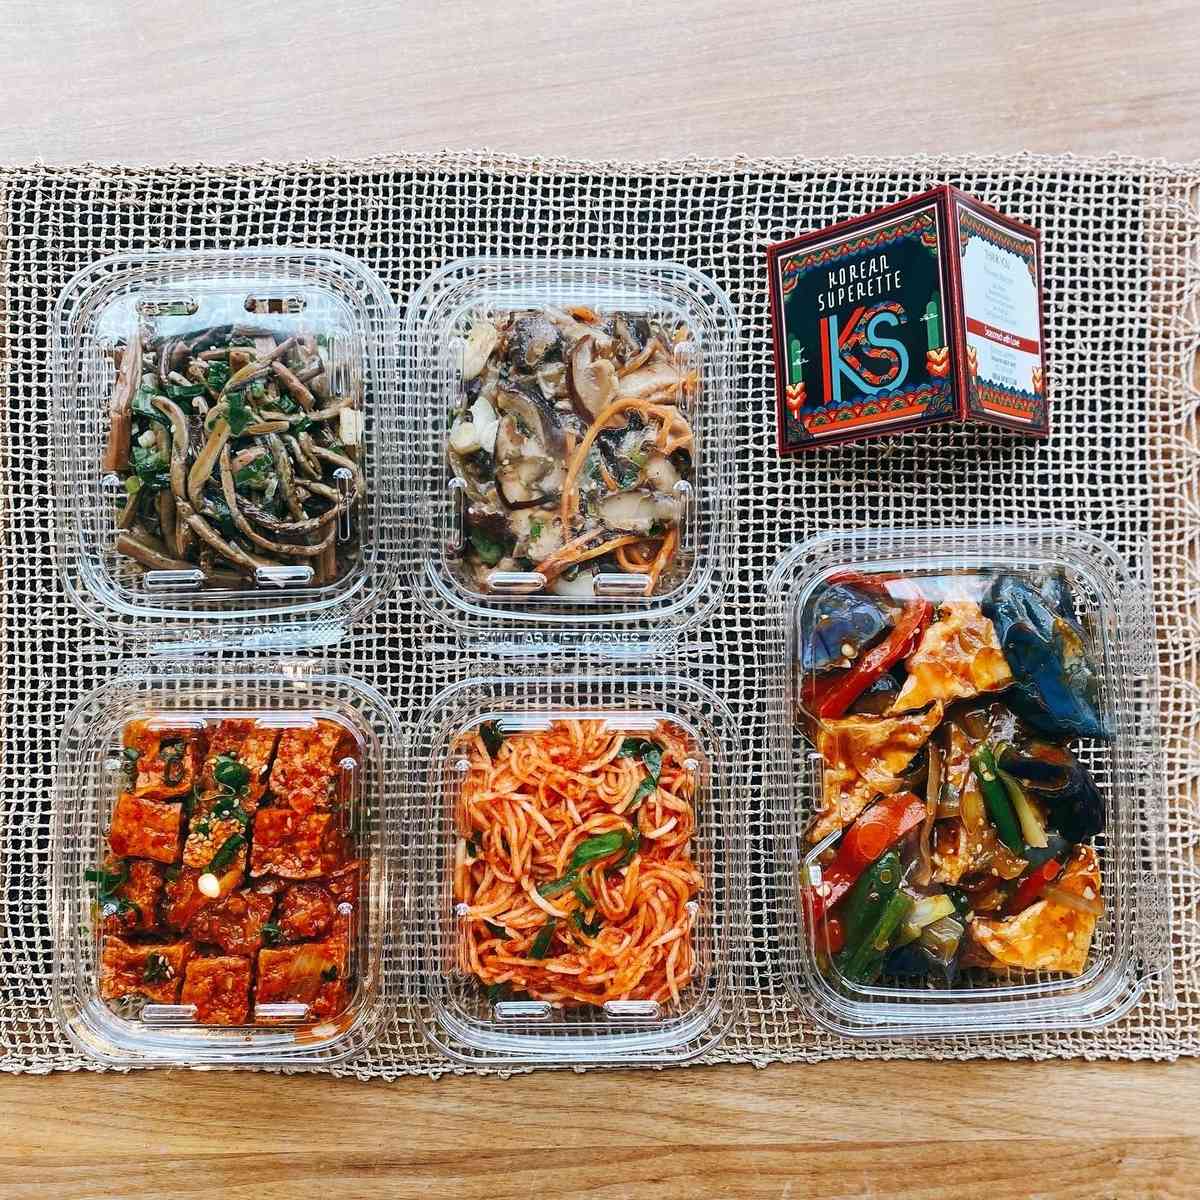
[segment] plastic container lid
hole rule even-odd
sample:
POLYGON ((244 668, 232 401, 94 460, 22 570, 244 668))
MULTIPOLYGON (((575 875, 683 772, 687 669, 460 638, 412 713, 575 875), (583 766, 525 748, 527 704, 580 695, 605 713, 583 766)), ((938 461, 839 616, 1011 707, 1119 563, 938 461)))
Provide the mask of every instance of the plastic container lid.
MULTIPOLYGON (((449 1058, 471 1065, 555 1064, 667 1064, 689 1060, 715 1046, 738 1014, 747 927, 747 815, 741 742, 733 715, 719 698, 700 685, 669 675, 477 676, 443 690, 407 740, 409 810, 424 817, 410 853, 416 869, 409 891, 408 926, 411 950, 420 957, 421 992, 428 1005, 422 1028, 428 1040, 449 1058), (603 731, 629 739, 651 739, 667 730, 691 747, 682 767, 693 777, 695 824, 688 851, 703 880, 688 908, 694 969, 677 1000, 623 999, 600 1004, 557 1003, 485 987, 471 968, 464 941, 470 924, 479 922, 455 896, 455 874, 473 854, 487 856, 487 844, 470 849, 461 824, 464 786, 471 768, 471 744, 483 728, 491 727, 496 740, 570 721, 606 723, 603 731)), ((523 956, 519 942, 497 954, 523 956)), ((621 876, 615 863, 609 878, 621 876)), ((559 901, 574 902, 565 891, 559 901)))
POLYGON ((135 253, 101 260, 74 276, 57 301, 55 361, 58 564, 75 603, 106 629, 156 644, 298 646, 333 642, 371 610, 391 584, 400 529, 398 407, 395 395, 395 310, 381 281, 363 264, 330 250, 244 249, 229 251, 135 253), (230 513, 223 486, 192 479, 194 442, 216 451, 226 425, 233 433, 227 444, 241 522, 230 513), (205 531, 235 544, 244 560, 241 572, 219 556, 206 567, 208 546, 187 517, 196 508, 205 531), (170 453, 183 441, 181 427, 187 429, 189 450, 178 481, 171 478, 170 453), (244 389, 225 387, 246 360, 254 362, 244 389), (135 346, 143 351, 142 371, 129 371, 125 353, 135 346), (136 561, 117 550, 133 537, 147 561, 136 561), (309 552, 279 553, 283 543, 306 544, 309 552), (118 528, 124 513, 133 530, 118 528))
POLYGON ((679 264, 609 260, 479 258, 451 262, 428 279, 409 304, 405 325, 408 411, 416 468, 412 521, 416 553, 409 565, 417 597, 438 622, 468 636, 555 644, 628 640, 640 645, 692 625, 719 603, 726 580, 729 511, 734 491, 733 414, 738 324, 727 296, 706 277, 679 264), (574 562, 560 572, 556 556, 591 550, 624 536, 625 565, 608 558, 574 562), (678 539, 665 570, 655 579, 652 552, 678 539), (570 529, 562 529, 561 509, 565 491, 570 529), (659 411, 638 407, 638 398, 653 400, 659 411), (659 539, 634 546, 637 532, 659 539))
MULTIPOLYGON (((1073 529, 988 527, 962 530, 871 530, 821 535, 795 548, 776 567, 767 586, 781 685, 774 699, 775 793, 779 894, 794 897, 794 916, 781 923, 780 952, 789 989, 822 1025, 848 1036, 904 1036, 1096 1027, 1117 1019, 1157 982, 1169 992, 1170 960, 1166 897, 1161 872, 1164 813, 1158 726, 1157 674, 1146 586, 1103 542, 1073 529), (1051 581, 1066 587, 1098 676, 1097 709, 1112 739, 1076 738, 1071 747, 1105 797, 1106 829, 1096 840, 1104 907, 1080 974, 974 967, 963 970, 954 984, 885 975, 869 985, 847 976, 823 921, 810 932, 805 905, 823 886, 822 871, 838 838, 839 820, 830 816, 811 826, 811 815, 822 810, 828 764, 800 729, 830 728, 822 721, 842 718, 828 682, 888 636, 872 628, 872 596, 891 596, 898 606, 928 598, 940 621, 957 601, 970 613, 997 579, 1006 575, 1036 590, 1051 581), (801 639, 802 629, 825 628, 830 636, 801 639)), ((892 716, 923 697, 901 691, 892 716)), ((922 687, 911 663, 904 689, 922 687)))
POLYGON ((392 999, 382 964, 398 867, 391 812, 381 800, 395 788, 399 727, 389 705, 372 688, 316 665, 296 662, 276 667, 132 663, 85 699, 68 718, 60 744, 55 821, 52 919, 55 942, 54 1005, 61 1026, 83 1053, 111 1065, 318 1065, 349 1057, 370 1045, 392 999))

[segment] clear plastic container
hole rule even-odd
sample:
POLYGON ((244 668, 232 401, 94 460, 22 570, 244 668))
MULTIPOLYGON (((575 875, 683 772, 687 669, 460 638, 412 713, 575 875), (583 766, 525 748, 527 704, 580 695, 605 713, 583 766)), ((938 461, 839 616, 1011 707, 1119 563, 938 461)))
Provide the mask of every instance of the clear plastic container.
POLYGON ((160 643, 284 645, 329 643, 373 608, 394 578, 402 508, 398 495, 399 418, 395 389, 395 309, 380 279, 364 265, 333 251, 296 249, 138 252, 102 260, 77 273, 60 294, 55 311, 55 437, 58 564, 68 591, 84 612, 107 629, 160 643), (249 410, 226 398, 234 435, 227 444, 236 491, 265 515, 241 514, 259 541, 234 524, 215 485, 192 487, 190 453, 179 489, 165 484, 171 447, 183 440, 167 411, 151 399, 156 392, 172 398, 191 441, 217 447, 226 358, 217 361, 232 337, 238 342, 234 370, 247 354, 265 359, 268 348, 285 343, 246 391, 232 390, 281 419, 250 421, 249 410), (190 506, 208 515, 204 527, 237 544, 247 556, 240 571, 219 556, 206 567, 200 556, 211 551, 187 520, 190 506), (121 376, 117 363, 134 344, 158 365, 140 378, 121 376), (260 492, 245 474, 273 459, 277 449, 286 463, 262 475, 260 492), (324 514, 320 528, 301 534, 284 528, 324 514), (308 554, 282 554, 270 547, 285 542, 309 544, 308 554), (143 561, 128 557, 130 536, 142 543, 143 561), (137 504, 125 517, 133 531, 118 529, 126 504, 137 504), (131 420, 134 435, 109 436, 131 420))
MULTIPOLYGON (((790 990, 820 1024, 847 1036, 925 1036, 1096 1027, 1117 1019, 1150 992, 1169 1004, 1171 972, 1167 898, 1162 870, 1164 816, 1156 663, 1146 580, 1101 541, 1075 529, 985 527, 968 529, 872 530, 818 535, 795 548, 780 562, 768 582, 769 612, 780 670, 774 708, 777 885, 781 895, 794 897, 794 910, 779 928, 780 959, 790 990), (800 615, 829 615, 833 607, 814 607, 848 572, 902 600, 979 601, 995 577, 1006 574, 1038 586, 1052 576, 1065 582, 1099 678, 1096 705, 1112 739, 1076 738, 1070 744, 1105 798, 1106 830, 1095 839, 1104 905, 1081 973, 970 966, 952 980, 884 974, 871 984, 847 977, 824 924, 806 920, 808 898, 823 887, 822 866, 828 867, 838 827, 812 844, 809 819, 819 811, 828 764, 802 729, 816 727, 806 710, 817 710, 818 648, 802 663, 800 615)), ((868 620, 837 625, 838 635, 869 646, 881 641, 868 620)), ((908 692, 901 710, 920 695, 908 692)), ((851 659, 863 652, 849 645, 851 659)))
POLYGON ((68 718, 60 744, 55 821, 52 921, 55 944, 54 1004, 59 1023, 80 1050, 103 1063, 122 1066, 297 1066, 327 1064, 360 1052, 372 1042, 393 998, 381 965, 400 860, 386 798, 396 786, 400 729, 391 708, 374 689, 312 663, 299 661, 275 667, 133 662, 83 701, 68 718), (247 770, 230 781, 229 761, 244 760, 247 770), (138 728, 145 738, 125 751, 138 728))
MULTIPOLYGON (((547 639, 568 631, 620 630, 668 632, 694 623, 719 602, 726 581, 729 510, 734 492, 733 414, 738 336, 736 316, 726 295, 704 275, 680 264, 610 260, 478 258, 449 263, 423 283, 408 307, 405 325, 408 415, 415 458, 413 520, 415 554, 409 565, 420 602, 439 621, 465 634, 497 634, 524 627, 526 640, 547 639), (587 338, 569 310, 584 314, 588 329, 612 329, 615 346, 630 346, 624 332, 640 320, 637 336, 662 331, 662 373, 689 382, 668 401, 690 424, 691 438, 683 454, 650 476, 648 444, 633 452, 642 465, 625 474, 626 458, 604 460, 596 441, 578 479, 593 475, 598 496, 623 488, 653 492, 676 529, 678 547, 657 580, 630 560, 618 570, 610 561, 596 570, 581 562, 556 575, 543 555, 546 537, 560 541, 559 495, 580 495, 568 471, 551 472, 520 494, 526 507, 540 497, 547 511, 513 544, 523 510, 481 499, 479 488, 505 487, 505 464, 522 459, 506 441, 493 451, 482 479, 470 484, 466 467, 451 465, 454 414, 470 410, 473 448, 488 428, 507 438, 502 412, 499 425, 474 413, 487 371, 476 373, 480 363, 500 364, 501 346, 490 339, 471 342, 472 330, 487 332, 484 322, 515 321, 513 313, 551 314, 551 336, 539 343, 531 334, 524 365, 512 366, 518 337, 506 338, 505 380, 540 388, 525 371, 530 361, 544 363, 549 406, 513 426, 557 449, 538 452, 545 463, 568 463, 574 450, 582 452, 590 420, 604 410, 614 386, 640 391, 643 377, 631 369, 618 385, 610 375, 601 385, 578 358, 598 337, 587 338), (499 508, 495 553, 530 551, 491 570, 468 537, 468 514, 499 508), (586 421, 579 395, 595 400, 586 421), (618 331, 614 313, 631 318, 618 331)), ((629 531, 630 514, 605 507, 598 521, 614 522, 611 532, 629 531)), ((631 409, 606 419, 605 428, 643 415, 631 409)), ((673 447, 675 426, 660 448, 673 447)), ((639 506, 633 524, 644 524, 639 506)))
POLYGON ((747 931, 747 814, 741 742, 735 719, 723 702, 701 685, 666 675, 477 676, 443 690, 406 742, 409 812, 421 823, 410 853, 415 870, 409 891, 407 948, 420 962, 424 1034, 447 1057, 469 1065, 671 1064, 688 1060, 716 1046, 739 1012, 747 931), (625 999, 599 1005, 559 1005, 525 996, 490 995, 460 957, 467 916, 455 899, 454 874, 461 841, 455 817, 470 765, 464 748, 480 727, 494 721, 501 734, 550 728, 554 721, 603 719, 610 731, 646 739, 663 727, 685 737, 692 753, 683 768, 693 775, 695 823, 689 852, 703 880, 688 908, 694 969, 677 1000, 625 999))

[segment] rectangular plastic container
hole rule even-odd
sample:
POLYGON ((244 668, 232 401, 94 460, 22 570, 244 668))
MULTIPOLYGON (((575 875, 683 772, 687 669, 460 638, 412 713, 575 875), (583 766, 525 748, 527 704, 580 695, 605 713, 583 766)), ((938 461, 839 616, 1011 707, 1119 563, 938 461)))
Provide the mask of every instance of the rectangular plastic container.
POLYGON ((702 686, 671 675, 580 675, 478 676, 450 686, 437 697, 406 742, 409 813, 420 826, 410 853, 414 866, 406 922, 408 950, 419 962, 424 1036, 450 1059, 472 1066, 666 1064, 684 1062, 716 1046, 740 1011, 748 900, 747 815, 741 742, 734 716, 719 698, 702 686), (462 741, 488 722, 496 722, 501 732, 546 728, 556 719, 604 719, 612 730, 647 737, 662 721, 685 734, 694 750, 696 827, 690 852, 704 880, 697 899, 691 902, 695 970, 678 1003, 630 1000, 593 1007, 555 1007, 545 1001, 490 998, 478 981, 459 967, 460 920, 452 889, 457 841, 455 810, 467 767, 462 741))
MULTIPOLYGON (((729 510, 734 492, 733 422, 738 334, 736 317, 727 296, 703 274, 679 264, 612 260, 476 258, 451 262, 428 279, 411 300, 405 322, 407 415, 414 458, 412 521, 415 555, 408 565, 419 601, 439 623, 468 635, 514 635, 531 642, 599 630, 667 633, 693 624, 719 603, 728 575, 729 510), (468 335, 477 322, 550 307, 561 313, 580 305, 606 319, 616 312, 650 320, 668 334, 676 371, 696 382, 680 394, 678 407, 692 428, 691 476, 676 480, 673 490, 679 513, 677 558, 655 586, 648 576, 601 570, 590 582, 591 591, 561 597, 545 590, 546 577, 533 568, 488 573, 483 583, 463 563, 467 540, 463 514, 472 501, 464 477, 451 469, 448 451, 452 413, 471 407, 466 378, 468 335)), ((557 368, 564 343, 570 357, 581 340, 569 333, 544 360, 557 368)), ((572 383, 555 411, 569 425, 572 383)))
MULTIPOLYGON (((57 555, 65 586, 77 604, 104 629, 151 641, 211 645, 311 645, 331 642, 373 608, 394 578, 400 529, 398 400, 395 393, 396 311, 381 281, 368 267, 334 251, 299 249, 243 249, 228 251, 174 251, 131 253, 98 261, 75 275, 58 298, 54 319, 54 445, 57 475, 57 555), (353 458, 355 470, 295 449, 298 484, 307 484, 299 461, 306 458, 328 503, 340 504, 332 561, 323 569, 315 557, 271 565, 271 552, 214 517, 222 533, 269 565, 205 578, 199 569, 144 565, 116 552, 117 516, 128 495, 121 474, 105 459, 118 356, 130 345, 162 345, 158 369, 176 377, 172 386, 193 438, 213 439, 217 430, 201 426, 199 407, 189 396, 201 378, 179 372, 198 369, 202 333, 231 327, 252 350, 255 331, 281 342, 296 335, 307 340, 304 352, 293 342, 286 355, 321 354, 325 367, 300 405, 293 400, 288 381, 269 373, 257 386, 280 389, 280 408, 294 415, 279 444, 309 436, 323 449, 353 458), (342 402, 348 411, 306 426, 306 408, 342 402)), ((135 422, 170 424, 148 393, 133 400, 135 422)), ((210 374, 202 405, 215 407, 218 382, 210 374)), ((202 504, 218 514, 213 491, 202 504)), ((247 451, 255 448, 234 438, 229 446, 247 451)))
POLYGON ((781 967, 793 996, 821 1025, 847 1036, 934 1036, 1098 1027, 1116 1019, 1154 990, 1169 1004, 1171 972, 1167 898, 1161 872, 1164 819, 1156 662, 1146 581, 1097 538, 1070 528, 983 527, 966 529, 869 530, 819 535, 794 548, 776 567, 767 586, 779 683, 774 698, 774 797, 779 895, 792 898, 792 916, 782 918, 778 941, 781 967), (954 986, 884 978, 869 986, 847 979, 805 924, 803 896, 806 885, 820 886, 820 857, 833 839, 809 846, 805 828, 821 794, 824 762, 795 722, 804 674, 798 657, 799 615, 831 578, 845 572, 919 582, 922 595, 936 599, 971 598, 997 572, 1032 578, 1049 570, 1063 573, 1084 632, 1086 648, 1100 675, 1098 707, 1113 736, 1111 741, 1077 739, 1072 748, 1097 783, 1106 803, 1106 830, 1096 839, 1105 907, 1080 976, 1012 969, 997 973, 981 968, 965 969, 954 986))
POLYGON ((390 934, 401 859, 395 847, 393 818, 385 799, 398 785, 399 726, 389 704, 371 687, 315 664, 298 661, 277 667, 201 665, 176 662, 132 663, 85 699, 68 718, 61 738, 53 835, 54 869, 51 917, 55 945, 54 1004, 59 1023, 82 1052, 106 1064, 121 1066, 298 1066, 328 1064, 362 1051, 372 1042, 393 998, 382 968, 383 947, 390 934), (252 1005, 248 1026, 198 1024, 193 1005, 144 1001, 140 998, 103 999, 100 993, 101 914, 87 871, 101 868, 109 852, 106 834, 123 776, 122 733, 131 720, 149 720, 155 730, 212 728, 216 721, 239 717, 254 720, 254 730, 311 728, 317 718, 342 728, 348 750, 338 764, 338 805, 333 817, 347 842, 347 858, 363 861, 352 911, 343 897, 335 910, 327 936, 347 935, 350 982, 343 1007, 339 996, 336 1011, 311 1013, 303 1002, 252 1005))

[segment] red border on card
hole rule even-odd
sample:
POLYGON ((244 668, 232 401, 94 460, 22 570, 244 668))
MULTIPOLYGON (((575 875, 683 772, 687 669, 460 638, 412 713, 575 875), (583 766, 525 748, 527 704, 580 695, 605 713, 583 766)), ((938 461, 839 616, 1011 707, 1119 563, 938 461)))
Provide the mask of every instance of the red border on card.
POLYGON ((999 426, 1034 438, 1049 436, 1049 395, 1044 427, 969 412, 968 401, 964 307, 959 250, 958 205, 975 210, 988 219, 1021 232, 1035 241, 1037 262, 1038 316, 1042 352, 1043 386, 1048 384, 1044 327, 1043 246, 1040 230, 1007 216, 950 184, 941 184, 923 192, 817 230, 812 230, 766 247, 775 383, 776 449, 781 456, 848 442, 888 436, 944 422, 950 418, 916 419, 875 430, 849 431, 843 436, 833 436, 791 445, 784 445, 786 394, 783 348, 779 335, 782 328, 782 300, 777 282, 779 257, 811 243, 827 240, 931 202, 939 206, 939 248, 945 267, 944 274, 954 312, 955 337, 948 341, 952 358, 951 371, 958 384, 957 417, 960 421, 999 426))

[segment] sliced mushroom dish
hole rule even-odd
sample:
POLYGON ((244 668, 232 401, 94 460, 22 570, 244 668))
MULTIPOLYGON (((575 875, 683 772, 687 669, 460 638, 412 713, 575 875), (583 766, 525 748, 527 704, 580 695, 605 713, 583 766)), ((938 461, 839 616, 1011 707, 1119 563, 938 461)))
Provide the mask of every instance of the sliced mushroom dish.
POLYGON ((526 590, 577 598, 593 596, 596 576, 617 572, 639 577, 634 586, 648 597, 669 590, 679 566, 679 528, 696 452, 692 428, 683 410, 698 391, 697 374, 681 363, 677 348, 688 340, 688 331, 624 311, 603 314, 580 306, 507 312, 489 320, 477 319, 468 330, 463 360, 464 400, 451 417, 447 457, 465 492, 463 564, 468 587, 486 593, 498 590, 492 578, 499 572, 537 573, 526 590))
POLYGON ((261 327, 231 324, 176 336, 133 338, 117 352, 109 437, 102 466, 122 479, 125 490, 117 516, 116 551, 151 570, 201 570, 205 587, 239 589, 254 585, 262 568, 309 566, 312 574, 301 579, 317 586, 334 582, 351 567, 358 549, 358 512, 366 493, 361 461, 362 417, 357 393, 333 390, 326 339, 308 334, 278 334, 261 327))

